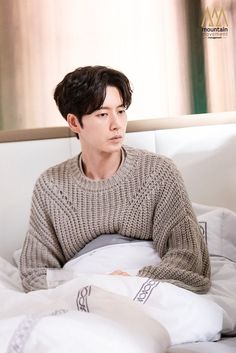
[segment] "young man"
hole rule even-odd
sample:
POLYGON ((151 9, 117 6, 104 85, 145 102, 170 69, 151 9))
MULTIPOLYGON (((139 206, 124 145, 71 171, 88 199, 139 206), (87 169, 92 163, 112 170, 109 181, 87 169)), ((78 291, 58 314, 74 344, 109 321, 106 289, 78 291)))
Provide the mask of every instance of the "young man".
MULTIPOLYGON (((67 121, 71 129, 79 136, 82 154, 49 169, 40 176, 36 183, 33 194, 29 229, 24 244, 20 264, 20 270, 23 286, 26 291, 47 288, 47 269, 60 268, 90 242, 103 234, 119 234, 125 237, 143 240, 153 240, 154 246, 162 260, 158 266, 147 266, 140 269, 137 275, 170 282, 189 290, 201 293, 207 292, 210 286, 210 274, 209 255, 181 177, 173 162, 164 156, 122 145, 127 123, 126 110, 131 102, 132 91, 127 77, 120 72, 103 66, 90 66, 80 68, 66 75, 56 88, 54 98, 62 115, 67 121)), ((112 273, 127 275, 122 268, 112 273)))

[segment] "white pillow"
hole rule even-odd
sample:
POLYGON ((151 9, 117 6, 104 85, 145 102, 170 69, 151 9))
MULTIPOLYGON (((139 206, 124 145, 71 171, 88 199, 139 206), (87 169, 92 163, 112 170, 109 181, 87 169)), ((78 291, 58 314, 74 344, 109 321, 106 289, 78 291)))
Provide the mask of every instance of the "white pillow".
POLYGON ((199 204, 193 203, 193 208, 196 215, 207 244, 210 255, 215 255, 222 256, 236 262, 236 214, 232 211, 226 208, 212 207, 199 204))
POLYGON ((20 263, 20 258, 22 250, 21 248, 16 250, 15 250, 13 254, 13 261, 16 266, 19 267, 20 263))

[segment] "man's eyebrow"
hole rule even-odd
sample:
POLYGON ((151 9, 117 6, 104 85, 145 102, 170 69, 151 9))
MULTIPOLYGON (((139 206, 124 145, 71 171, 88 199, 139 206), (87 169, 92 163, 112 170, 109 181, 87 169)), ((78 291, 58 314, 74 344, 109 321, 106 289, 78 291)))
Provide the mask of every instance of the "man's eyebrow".
MULTIPOLYGON (((110 107, 102 106, 99 108, 97 109, 99 110, 103 109, 107 110, 112 109, 110 107)), ((117 108, 124 108, 124 105, 122 104, 116 107, 117 108)))

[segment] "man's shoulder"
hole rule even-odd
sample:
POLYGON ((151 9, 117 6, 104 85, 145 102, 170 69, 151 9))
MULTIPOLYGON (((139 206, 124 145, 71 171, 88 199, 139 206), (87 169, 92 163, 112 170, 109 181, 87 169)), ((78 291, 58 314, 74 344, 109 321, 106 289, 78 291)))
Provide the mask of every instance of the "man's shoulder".
POLYGON ((139 164, 146 163, 160 166, 161 165, 168 167, 169 166, 170 167, 174 165, 174 163, 171 158, 167 156, 159 154, 155 152, 144 149, 137 148, 125 145, 124 148, 127 154, 132 155, 132 156, 137 158, 139 164))
POLYGON ((41 173, 38 178, 36 182, 36 184, 41 183, 48 183, 53 182, 51 183, 59 182, 61 179, 68 178, 70 174, 69 171, 71 170, 71 166, 78 162, 75 162, 78 160, 78 156, 71 158, 64 161, 55 165, 51 166, 41 173))

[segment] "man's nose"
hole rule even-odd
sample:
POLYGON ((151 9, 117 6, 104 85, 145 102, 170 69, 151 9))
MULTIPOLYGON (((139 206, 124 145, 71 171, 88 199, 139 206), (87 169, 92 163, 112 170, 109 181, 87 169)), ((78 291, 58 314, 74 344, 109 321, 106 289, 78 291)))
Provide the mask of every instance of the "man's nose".
POLYGON ((114 129, 120 129, 122 126, 119 115, 115 112, 111 114, 111 128, 114 129))

